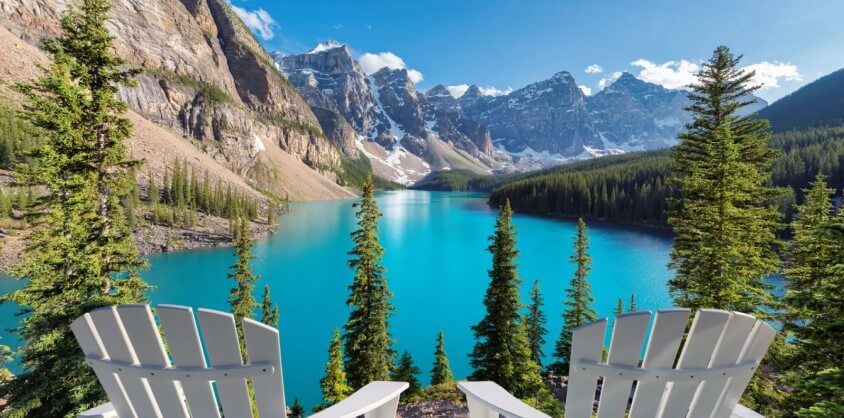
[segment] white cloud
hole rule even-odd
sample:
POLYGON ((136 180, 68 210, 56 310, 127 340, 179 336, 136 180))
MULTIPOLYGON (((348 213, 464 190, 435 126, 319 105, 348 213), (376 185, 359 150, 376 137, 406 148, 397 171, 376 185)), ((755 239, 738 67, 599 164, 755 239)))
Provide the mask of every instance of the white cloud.
POLYGON ((267 11, 261 8, 254 10, 248 10, 234 5, 230 5, 235 12, 243 21, 248 28, 259 35, 263 40, 271 40, 274 36, 273 28, 277 26, 277 24, 267 11))
POLYGON ((622 72, 618 71, 612 73, 606 77, 602 78, 598 83, 598 88, 602 90, 604 89, 614 81, 619 78, 622 74, 622 72))
POLYGON ((509 94, 513 91, 513 87, 508 87, 502 90, 492 86, 482 87, 479 86, 480 94, 487 96, 497 96, 509 94))
MULTIPOLYGON (((660 65, 645 59, 639 59, 631 63, 631 65, 643 68, 636 76, 641 80, 661 85, 669 89, 684 88, 697 82, 696 74, 701 66, 688 60, 668 61, 660 65)), ((796 65, 789 63, 763 61, 741 68, 744 70, 757 72, 750 82, 755 85, 760 85, 762 89, 780 88, 780 81, 798 81, 803 79, 796 65)))
POLYGON ((344 27, 345 26, 341 23, 337 23, 332 26, 335 30, 342 30, 344 27))
POLYGON ((586 67, 584 71, 589 74, 598 74, 603 72, 604 71, 602 67, 597 64, 593 64, 586 67))
MULTIPOLYGON (((481 94, 487 96, 497 96, 509 94, 513 91, 513 87, 509 87, 505 89, 500 89, 493 86, 478 86, 479 90, 481 94)), ((453 97, 458 98, 465 94, 470 86, 467 84, 460 84, 456 85, 450 85, 445 87, 450 93, 453 97)))
POLYGON ((407 69, 409 79, 414 83, 418 83, 424 79, 423 74, 419 71, 414 69, 408 68, 403 59, 391 52, 383 52, 379 53, 365 53, 359 58, 359 62, 363 70, 366 74, 371 74, 385 67, 392 69, 407 69))
POLYGON ((670 89, 685 88, 697 81, 696 74, 701 67, 697 64, 688 60, 670 61, 660 64, 644 59, 638 59, 630 64, 643 69, 637 74, 637 78, 647 82, 657 84, 670 89))
POLYGON ((457 85, 452 85, 446 86, 446 88, 453 97, 458 98, 462 96, 468 90, 469 86, 468 84, 461 84, 457 85))
POLYGON ((592 94, 592 89, 589 87, 585 85, 578 85, 579 89, 583 92, 584 95, 589 96, 592 94))
POLYGON ((762 90, 776 88, 780 87, 779 82, 781 78, 785 81, 798 81, 802 80, 802 76, 795 65, 788 63, 762 61, 758 63, 749 65, 742 68, 746 71, 755 71, 755 75, 750 82, 755 85, 760 85, 762 90))

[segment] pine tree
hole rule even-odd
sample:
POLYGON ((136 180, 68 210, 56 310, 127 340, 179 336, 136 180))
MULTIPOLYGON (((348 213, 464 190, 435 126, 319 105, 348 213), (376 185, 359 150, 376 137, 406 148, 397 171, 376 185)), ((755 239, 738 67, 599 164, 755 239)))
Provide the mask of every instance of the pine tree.
POLYGON ((636 301, 635 294, 631 293, 630 299, 629 312, 635 312, 639 309, 638 308, 636 301))
POLYGON ((574 245, 574 252, 569 260, 577 266, 574 275, 566 292, 568 296, 564 302, 563 323, 563 328, 556 344, 554 355, 559 361, 553 367, 557 372, 568 374, 573 329, 592 321, 596 320, 596 313, 592 307, 594 300, 591 294, 591 288, 588 280, 588 276, 591 270, 591 258, 588 252, 589 248, 586 224, 581 217, 578 221, 574 245))
POLYGON ((450 364, 445 350, 444 333, 442 330, 438 333, 436 349, 434 354, 435 358, 431 372, 431 386, 454 383, 454 379, 453 374, 450 368, 450 364))
POLYGON ((324 403, 319 408, 323 409, 330 406, 344 399, 353 392, 352 388, 347 384, 343 363, 343 356, 341 339, 339 330, 335 328, 329 348, 329 356, 325 371, 325 375, 320 381, 324 403))
POLYGON ((237 232, 234 251, 236 258, 235 264, 230 267, 228 278, 234 280, 235 286, 230 290, 228 299, 236 324, 241 343, 241 349, 245 361, 246 351, 243 342, 242 319, 246 318, 253 319, 254 309, 258 307, 258 303, 254 297, 253 292, 258 277, 252 271, 250 263, 255 257, 252 253, 254 242, 251 234, 249 221, 244 219, 234 220, 237 232))
POLYGON ((262 323, 269 325, 275 328, 278 328, 279 318, 279 313, 277 304, 272 303, 270 295, 270 289, 269 285, 265 284, 264 289, 262 301, 262 323))
POLYGON ((844 311, 844 277, 833 268, 844 259, 844 238, 826 232, 834 223, 836 216, 832 215, 833 206, 830 197, 835 190, 828 187, 825 175, 818 174, 805 195, 805 202, 796 209, 798 214, 792 225, 794 235, 785 272, 786 284, 786 294, 783 300, 786 306, 785 328, 793 334, 798 349, 796 361, 804 369, 815 371, 844 364, 844 350, 840 342, 840 335, 844 325, 842 318, 844 311))
POLYGON ((26 102, 22 115, 41 132, 40 144, 19 168, 26 184, 42 186, 44 191, 32 213, 39 225, 28 238, 21 262, 12 269, 12 275, 28 280, 23 288, 3 296, 3 300, 11 301, 22 307, 22 318, 15 331, 22 341, 22 373, 0 387, 0 396, 7 401, 4 413, 11 416, 37 416, 52 417, 75 416, 83 410, 104 402, 106 398, 70 330, 70 323, 80 315, 101 306, 144 302, 147 286, 137 274, 144 264, 138 253, 127 224, 124 203, 136 186, 132 173, 138 163, 128 159, 124 141, 131 133, 131 123, 122 115, 126 106, 115 96, 119 85, 131 85, 135 70, 126 70, 124 63, 112 50, 112 41, 105 24, 110 4, 104 0, 84 0, 76 7, 70 7, 61 19, 62 35, 43 44, 51 60, 43 75, 31 84, 16 86, 26 102))
POLYGON ((407 382, 409 386, 406 392, 407 396, 412 396, 419 393, 422 390, 418 377, 420 370, 414 363, 410 354, 408 351, 404 351, 397 364, 391 374, 391 380, 403 382, 407 382))
POLYGON ((304 408, 298 398, 295 398, 292 405, 290 407, 290 418, 303 418, 305 413, 304 408))
POLYGON ((617 316, 624 314, 624 302, 622 298, 618 298, 617 304, 614 310, 614 315, 617 316))
POLYGON ((381 263, 384 250, 379 243, 379 231, 378 222, 381 216, 374 197, 372 179, 370 175, 364 183, 360 202, 356 204, 357 229, 350 234, 355 245, 349 253, 352 257, 347 264, 355 271, 347 303, 351 310, 344 328, 344 341, 346 361, 346 370, 350 386, 357 389, 374 380, 387 380, 389 376, 395 354, 391 347, 392 339, 389 330, 389 319, 393 314, 394 309, 390 302, 392 294, 388 287, 384 268, 381 263))
POLYGON ((674 227, 675 237, 669 266, 677 272, 668 284, 678 306, 694 308, 714 308, 766 314, 765 306, 770 306, 773 300, 763 277, 779 269, 778 210, 772 202, 777 193, 769 184, 770 175, 768 171, 775 153, 768 145, 768 122, 751 116, 738 116, 741 108, 756 102, 751 93, 758 88, 749 85, 754 72, 738 69, 739 57, 734 57, 727 47, 722 46, 717 48, 698 74, 698 84, 692 85, 689 97, 692 103, 687 109, 694 119, 679 136, 679 144, 674 148, 670 182, 679 192, 679 198, 671 200, 669 223, 674 227))
POLYGON ((490 380, 494 381, 516 396, 527 400, 542 396, 545 388, 539 373, 539 367, 531 358, 531 351, 524 322, 520 312, 522 305, 519 300, 519 288, 522 280, 518 277, 516 259, 517 255, 515 227, 512 223, 512 211, 509 201, 505 201, 496 221, 494 234, 488 238, 491 243, 487 250, 492 254, 492 267, 488 272, 490 283, 484 298, 486 315, 478 324, 472 327, 476 341, 469 360, 474 370, 471 380, 490 380))
POLYGON ((547 331, 545 327, 547 320, 543 311, 544 302, 540 292, 539 283, 537 279, 533 285, 530 294, 531 303, 528 308, 528 312, 525 320, 526 330, 531 351, 531 357, 538 366, 542 367, 542 358, 544 357, 543 348, 547 331))
POLYGON ((159 203, 160 199, 158 187, 153 176, 151 174, 148 179, 148 200, 151 205, 155 205, 159 203))

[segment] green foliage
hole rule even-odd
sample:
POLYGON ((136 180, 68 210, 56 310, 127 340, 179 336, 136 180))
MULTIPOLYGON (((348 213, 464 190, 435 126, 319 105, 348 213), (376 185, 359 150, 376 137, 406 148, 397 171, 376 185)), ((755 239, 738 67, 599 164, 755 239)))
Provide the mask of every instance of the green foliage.
POLYGON ((634 312, 638 311, 638 307, 636 301, 635 294, 631 293, 628 312, 634 312))
POLYGON ((283 127, 313 136, 313 137, 326 139, 325 135, 320 127, 312 125, 306 122, 301 122, 297 120, 291 119, 279 113, 263 113, 260 115, 264 122, 273 125, 279 125, 283 127))
POLYGON ((586 224, 583 219, 579 219, 573 246, 573 252, 569 260, 577 266, 566 292, 567 296, 564 302, 563 321, 563 327, 555 346, 554 356, 558 359, 557 363, 551 365, 551 369, 560 374, 568 374, 573 330, 578 327, 596 319, 596 312, 592 307, 594 300, 591 294, 591 287, 588 281, 588 276, 591 270, 591 257, 589 253, 589 243, 586 224))
POLYGON ((844 369, 835 367, 808 374, 801 377, 794 386, 794 390, 789 398, 789 408, 793 411, 786 416, 801 418, 828 418, 844 416, 844 369))
POLYGON ((622 298, 618 298, 617 304, 613 311, 615 316, 618 316, 624 314, 624 302, 622 298))
POLYGON ((389 190, 401 189, 403 186, 399 184, 374 175, 372 166, 370 161, 366 156, 361 154, 359 158, 355 159, 342 155, 341 158, 341 169, 338 175, 338 184, 345 186, 351 186, 360 189, 362 189, 364 183, 369 176, 373 176, 373 184, 376 189, 389 190))
MULTIPOLYGON (((163 190, 159 193, 153 179, 149 179, 148 201, 157 197, 162 203, 161 207, 150 202, 153 206, 154 223, 163 223, 169 226, 181 226, 187 228, 193 227, 196 223, 198 211, 211 216, 222 217, 231 220, 235 220, 241 217, 254 221, 259 218, 259 205, 258 201, 244 193, 235 190, 229 185, 224 189, 221 181, 212 187, 210 176, 207 170, 201 180, 193 168, 188 166, 186 161, 176 161, 164 174, 163 190)), ((274 203, 270 202, 271 208, 274 203)))
POLYGON ((505 178, 488 175, 480 175, 472 171, 463 169, 454 169, 450 170, 445 170, 435 171, 413 185, 413 189, 439 191, 487 191, 491 190, 492 186, 505 178))
POLYGON ((245 318, 253 319, 254 311, 258 304, 253 294, 255 283, 259 278, 252 271, 251 262, 255 257, 252 252, 254 241, 251 235, 250 223, 247 219, 233 220, 237 232, 234 237, 235 246, 234 250, 236 258, 235 263, 230 268, 228 278, 235 282, 235 286, 230 290, 228 298, 232 313, 235 318, 236 325, 241 344, 241 352, 246 362, 246 353, 241 322, 245 318))
MULTIPOLYGON (((493 191, 490 197, 491 206, 499 205, 506 198, 510 198, 515 210, 522 212, 571 217, 595 218, 618 221, 648 222, 660 224, 667 222, 666 197, 675 196, 675 192, 664 182, 670 173, 670 159, 668 150, 603 157, 566 165, 509 179, 502 179, 502 184, 493 191)), ((780 211, 790 217, 793 201, 803 202, 803 191, 819 172, 828 176, 831 187, 839 189, 844 188, 844 126, 832 127, 820 127, 775 134, 770 141, 770 145, 782 151, 771 163, 773 185, 785 188, 784 195, 775 200, 782 205, 780 211), (792 189, 798 193, 791 196, 792 189)))
POLYGON ((437 385, 431 385, 423 389, 414 395, 405 397, 405 403, 411 404, 413 403, 431 401, 447 401, 459 405, 465 404, 465 399, 463 393, 458 390, 455 382, 451 382, 437 385))
POLYGON ((325 371, 325 375, 320 381, 324 403, 317 408, 324 409, 344 399, 353 392, 352 388, 347 384, 346 375, 343 364, 343 356, 341 339, 339 330, 335 328, 329 348, 329 356, 325 371))
POLYGON ((345 363, 350 386, 357 389, 374 380, 388 380, 395 353, 391 347, 393 342, 389 330, 389 319, 393 314, 394 308, 390 302, 392 295, 388 287, 384 268, 381 264, 384 250, 379 241, 379 229, 378 224, 381 214, 375 202, 372 177, 368 177, 363 186, 362 195, 356 206, 357 229, 350 233, 355 247, 348 253, 352 257, 347 264, 355 271, 347 304, 351 309, 348 319, 344 327, 345 363))
POLYGON ((407 382, 409 386, 405 393, 409 396, 412 396, 419 393, 422 388, 418 378, 420 370, 414 363, 410 354, 408 351, 404 351, 391 373, 391 380, 403 382, 407 382))
POLYGON ((524 320, 529 344, 531 351, 531 358, 541 369, 544 355, 542 347, 545 343, 545 336, 548 331, 545 327, 547 319, 543 311, 544 302, 540 292, 539 281, 536 279, 530 292, 530 303, 527 314, 524 320))
POLYGON ((516 245, 516 231, 512 221, 512 211, 509 202, 505 201, 496 221, 494 234, 488 238, 491 243, 487 250, 492 254, 492 267, 488 272, 490 283, 484 298, 486 314, 480 322, 472 327, 476 342, 470 357, 470 362, 474 370, 470 380, 493 380, 515 396, 533 404, 551 397, 540 376, 539 367, 531 358, 531 352, 523 317, 519 314, 522 307, 519 298, 519 288, 522 280, 518 277, 516 259, 518 252, 516 245))
POLYGON ((298 398, 295 398, 292 404, 289 409, 291 418, 304 418, 305 410, 298 398))
POLYGON ((208 103, 234 103, 233 98, 222 88, 216 85, 193 77, 189 75, 175 73, 163 70, 146 70, 147 73, 157 78, 170 81, 175 84, 190 88, 196 91, 198 97, 208 103))
POLYGON ((131 132, 131 124, 123 115, 127 106, 116 98, 118 85, 131 85, 135 70, 125 70, 125 64, 112 50, 112 39, 105 24, 110 5, 104 0, 85 0, 66 11, 61 20, 63 34, 58 38, 45 41, 44 46, 51 60, 43 75, 31 84, 15 87, 26 101, 21 116, 38 130, 40 136, 25 162, 18 165, 24 184, 41 186, 46 192, 36 200, 27 196, 31 217, 39 226, 29 235, 21 262, 12 269, 13 276, 27 280, 23 288, 5 295, 3 299, 21 306, 21 322, 14 330, 23 342, 21 362, 24 371, 0 388, 0 396, 7 401, 4 414, 12 416, 70 417, 105 401, 106 397, 70 330, 71 322, 85 312, 106 305, 145 302, 144 292, 149 288, 137 274, 144 264, 137 251, 128 225, 124 205, 135 191, 134 167, 139 163, 128 159, 125 143, 131 132))
POLYGON ((12 106, 0 103, 0 168, 13 169, 16 163, 23 161, 28 153, 34 148, 40 146, 42 135, 34 126, 25 119, 21 118, 12 107, 12 106))
POLYGON ((489 201, 492 206, 498 205, 506 199, 510 199, 516 211, 545 215, 660 223, 665 221, 666 199, 671 192, 666 182, 670 165, 670 159, 667 150, 651 152, 623 154, 568 164, 513 179, 493 189, 489 201))
POLYGON ((272 302, 270 294, 270 288, 268 284, 265 284, 263 293, 261 309, 262 315, 261 322, 272 327, 277 328, 279 323, 279 313, 278 306, 272 302))
POLYGON ((441 330, 438 335, 436 348, 434 354, 435 358, 431 372, 431 379, 430 386, 435 386, 452 383, 454 382, 454 377, 450 367, 450 363, 447 356, 445 349, 444 332, 441 330))
POLYGON ((689 96, 693 104, 687 108, 695 119, 679 137, 680 143, 672 150, 673 163, 670 181, 678 190, 679 196, 672 200, 669 221, 676 233, 669 266, 675 270, 675 277, 669 281, 669 287, 677 305, 692 308, 713 308, 766 314, 765 308, 773 303, 769 285, 764 282, 765 275, 777 272, 779 265, 777 250, 781 247, 775 232, 780 228, 777 208, 768 203, 777 192, 769 185, 770 175, 767 171, 776 152, 767 145, 769 137, 767 121, 735 116, 738 110, 753 102, 746 99, 756 88, 747 86, 754 73, 739 70, 738 61, 724 46, 717 48, 698 74, 699 84, 694 85, 689 96))

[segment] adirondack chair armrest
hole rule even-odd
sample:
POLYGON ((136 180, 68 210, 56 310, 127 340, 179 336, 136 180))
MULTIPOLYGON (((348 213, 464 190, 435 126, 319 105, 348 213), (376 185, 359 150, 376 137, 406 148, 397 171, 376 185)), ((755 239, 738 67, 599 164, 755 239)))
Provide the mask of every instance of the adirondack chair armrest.
POLYGON ((368 418, 395 418, 401 393, 410 386, 407 382, 373 381, 363 387, 342 401, 308 418, 355 418, 361 416, 368 418))
POLYGON ((85 411, 78 415, 79 418, 118 418, 117 413, 111 403, 111 402, 104 404, 85 411))
POLYGON ((741 405, 737 405, 732 414, 730 418, 765 418, 764 416, 748 408, 741 405))
POLYGON ((551 418, 551 417, 531 407, 512 395, 503 388, 494 382, 490 381, 470 382, 464 381, 457 384, 458 389, 466 395, 468 405, 471 418, 482 417, 489 417, 502 415, 507 418, 551 418))

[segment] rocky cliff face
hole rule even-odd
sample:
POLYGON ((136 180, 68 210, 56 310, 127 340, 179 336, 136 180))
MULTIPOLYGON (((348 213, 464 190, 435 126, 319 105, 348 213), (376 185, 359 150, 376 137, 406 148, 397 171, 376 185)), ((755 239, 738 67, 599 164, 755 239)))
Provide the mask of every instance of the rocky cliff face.
POLYGON ((318 118, 322 127, 337 146, 347 155, 353 156, 348 129, 337 129, 340 115, 357 134, 358 142, 356 147, 372 160, 377 172, 379 167, 387 169, 378 173, 396 181, 411 182, 424 176, 431 169, 461 167, 485 173, 494 162, 491 137, 483 125, 462 117, 457 100, 448 94, 437 98, 437 90, 425 95, 417 91, 406 70, 383 68, 370 75, 366 75, 347 47, 334 41, 319 44, 307 53, 295 55, 273 54, 276 63, 306 100, 318 118))
POLYGON ((598 131, 609 143, 605 145, 625 150, 647 150, 667 147, 675 143, 677 133, 692 119, 684 109, 689 103, 686 90, 669 90, 657 85, 645 82, 626 72, 611 85, 587 99, 589 114, 593 119, 598 131))
POLYGON ((576 156, 584 152, 587 147, 598 149, 602 148, 601 140, 587 109, 586 98, 577 86, 573 77, 567 72, 559 72, 549 79, 534 83, 506 95, 496 97, 482 96, 477 88, 471 88, 461 98, 461 104, 467 117, 487 125, 494 141, 511 153, 538 152, 546 152, 563 156, 576 156))
MULTIPOLYGON (((254 173, 250 168, 261 160, 266 170, 277 171, 261 152, 274 145, 312 167, 315 176, 330 175, 340 167, 340 154, 321 133, 319 121, 304 100, 277 69, 270 58, 224 0, 126 0, 115 3, 107 26, 115 37, 115 48, 129 63, 144 68, 146 73, 138 78, 138 87, 120 90, 120 96, 135 111, 147 119, 197 141, 198 146, 224 165, 243 175, 254 173)), ((59 30, 58 21, 69 0, 0 0, 0 24, 34 45, 44 36, 56 36, 59 30)), ((253 178, 263 189, 280 191, 285 187, 268 180, 272 176, 261 176, 261 180, 253 178)))

